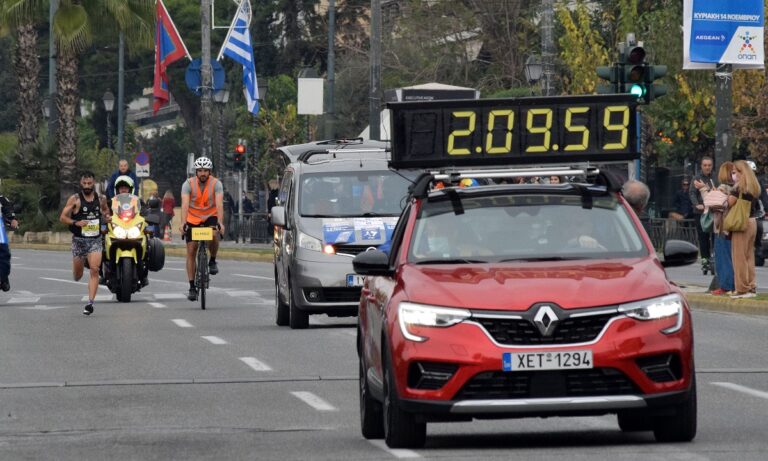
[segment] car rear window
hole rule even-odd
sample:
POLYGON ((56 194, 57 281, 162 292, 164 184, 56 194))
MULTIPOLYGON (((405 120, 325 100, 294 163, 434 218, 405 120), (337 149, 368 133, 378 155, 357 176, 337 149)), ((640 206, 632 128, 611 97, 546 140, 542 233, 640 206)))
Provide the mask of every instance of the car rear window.
POLYGON ((399 216, 404 205, 408 192, 409 181, 393 172, 385 170, 383 171, 360 171, 333 173, 307 173, 302 175, 299 205, 300 214, 305 217, 346 217, 369 216, 399 216))
POLYGON ((460 198, 464 213, 456 214, 450 200, 439 198, 425 201, 417 219, 409 251, 409 261, 417 263, 526 261, 533 260, 606 259, 646 256, 648 251, 630 216, 615 196, 593 197, 593 207, 589 209, 582 207, 581 196, 539 194, 535 195, 513 195, 467 196, 460 198))

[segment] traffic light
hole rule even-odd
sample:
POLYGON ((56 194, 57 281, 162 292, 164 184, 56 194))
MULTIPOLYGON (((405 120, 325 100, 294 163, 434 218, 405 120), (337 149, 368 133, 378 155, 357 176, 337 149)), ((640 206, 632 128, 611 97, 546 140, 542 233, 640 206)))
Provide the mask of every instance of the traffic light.
POLYGON ((657 98, 667 94, 667 87, 666 85, 654 83, 654 81, 665 76, 667 73, 667 66, 663 65, 645 65, 644 82, 646 89, 645 98, 646 104, 657 98))
POLYGON ((619 84, 620 66, 615 63, 612 67, 604 66, 600 66, 596 68, 597 74, 601 79, 609 81, 611 84, 597 84, 597 94, 610 94, 619 93, 619 84))
POLYGON ((245 169, 245 165, 247 150, 246 146, 242 140, 235 146, 233 157, 234 169, 241 171, 245 169))
POLYGON ((621 52, 624 58, 623 63, 623 80, 622 78, 623 87, 621 92, 631 94, 639 99, 645 98, 647 91, 645 81, 646 66, 645 61, 646 53, 644 48, 642 42, 634 42, 634 37, 628 37, 627 44, 621 52))
POLYGON ((228 172, 229 171, 233 170, 235 165, 234 160, 234 153, 232 152, 225 152, 224 159, 225 164, 225 168, 228 172))

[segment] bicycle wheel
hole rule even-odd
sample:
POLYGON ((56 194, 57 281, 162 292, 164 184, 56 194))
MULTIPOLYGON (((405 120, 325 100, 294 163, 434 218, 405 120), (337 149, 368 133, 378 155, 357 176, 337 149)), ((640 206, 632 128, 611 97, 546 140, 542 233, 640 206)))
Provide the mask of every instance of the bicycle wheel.
POLYGON ((208 265, 207 246, 205 242, 201 242, 198 249, 197 266, 196 270, 197 276, 196 284, 197 284, 201 310, 206 310, 206 289, 208 285, 208 265))

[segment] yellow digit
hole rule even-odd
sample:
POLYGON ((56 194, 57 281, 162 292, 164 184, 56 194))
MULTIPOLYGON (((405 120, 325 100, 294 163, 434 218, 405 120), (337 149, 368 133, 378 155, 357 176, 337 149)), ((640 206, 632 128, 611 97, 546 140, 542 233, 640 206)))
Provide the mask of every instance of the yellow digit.
POLYGON ((538 146, 530 146, 526 148, 526 152, 547 152, 550 148, 553 111, 548 108, 541 108, 537 109, 530 109, 527 114, 527 118, 526 127, 529 134, 544 134, 543 144, 538 146), (546 115, 545 126, 533 127, 534 117, 538 115, 546 115))
POLYGON ((628 139, 630 118, 630 111, 628 106, 609 106, 605 108, 603 125, 607 131, 621 132, 621 140, 617 143, 606 143, 603 147, 604 150, 622 150, 626 148, 628 139), (622 115, 622 120, 621 124, 615 124, 611 123, 611 118, 614 113, 618 113, 622 115))
POLYGON ((511 110, 494 110, 489 113, 488 122, 488 127, 486 139, 486 152, 489 154, 505 154, 511 151, 512 146, 514 119, 514 112, 511 110), (505 142, 503 147, 498 146, 494 147, 493 143, 495 120, 497 116, 502 117, 507 117, 505 142))
POLYGON ((471 153, 470 148, 455 148, 455 139, 458 137, 462 137, 471 136, 475 130, 476 122, 476 114, 471 111, 458 111, 451 114, 454 118, 468 118, 468 125, 467 129, 457 129, 452 131, 449 136, 448 139, 447 151, 449 155, 467 155, 471 153))
POLYGON ((573 125, 572 122, 573 114, 579 114, 588 113, 590 109, 589 107, 575 107, 571 108, 568 108, 566 112, 565 123, 565 127, 568 132, 575 133, 582 132, 582 139, 580 144, 575 144, 567 145, 564 149, 564 151, 583 151, 588 148, 590 131, 586 125, 573 125))

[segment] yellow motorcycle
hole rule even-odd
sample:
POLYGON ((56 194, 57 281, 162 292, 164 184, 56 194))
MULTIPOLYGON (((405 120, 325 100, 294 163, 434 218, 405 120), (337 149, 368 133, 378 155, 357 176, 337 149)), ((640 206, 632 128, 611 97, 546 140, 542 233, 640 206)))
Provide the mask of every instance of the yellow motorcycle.
POLYGON ((162 242, 156 238, 152 238, 152 232, 148 227, 148 222, 139 212, 139 198, 130 194, 120 194, 115 197, 115 209, 112 217, 107 226, 105 238, 105 254, 103 260, 103 273, 105 284, 111 292, 116 293, 119 302, 130 302, 132 294, 148 284, 147 276, 149 270, 158 271, 162 269, 165 257, 162 242))

